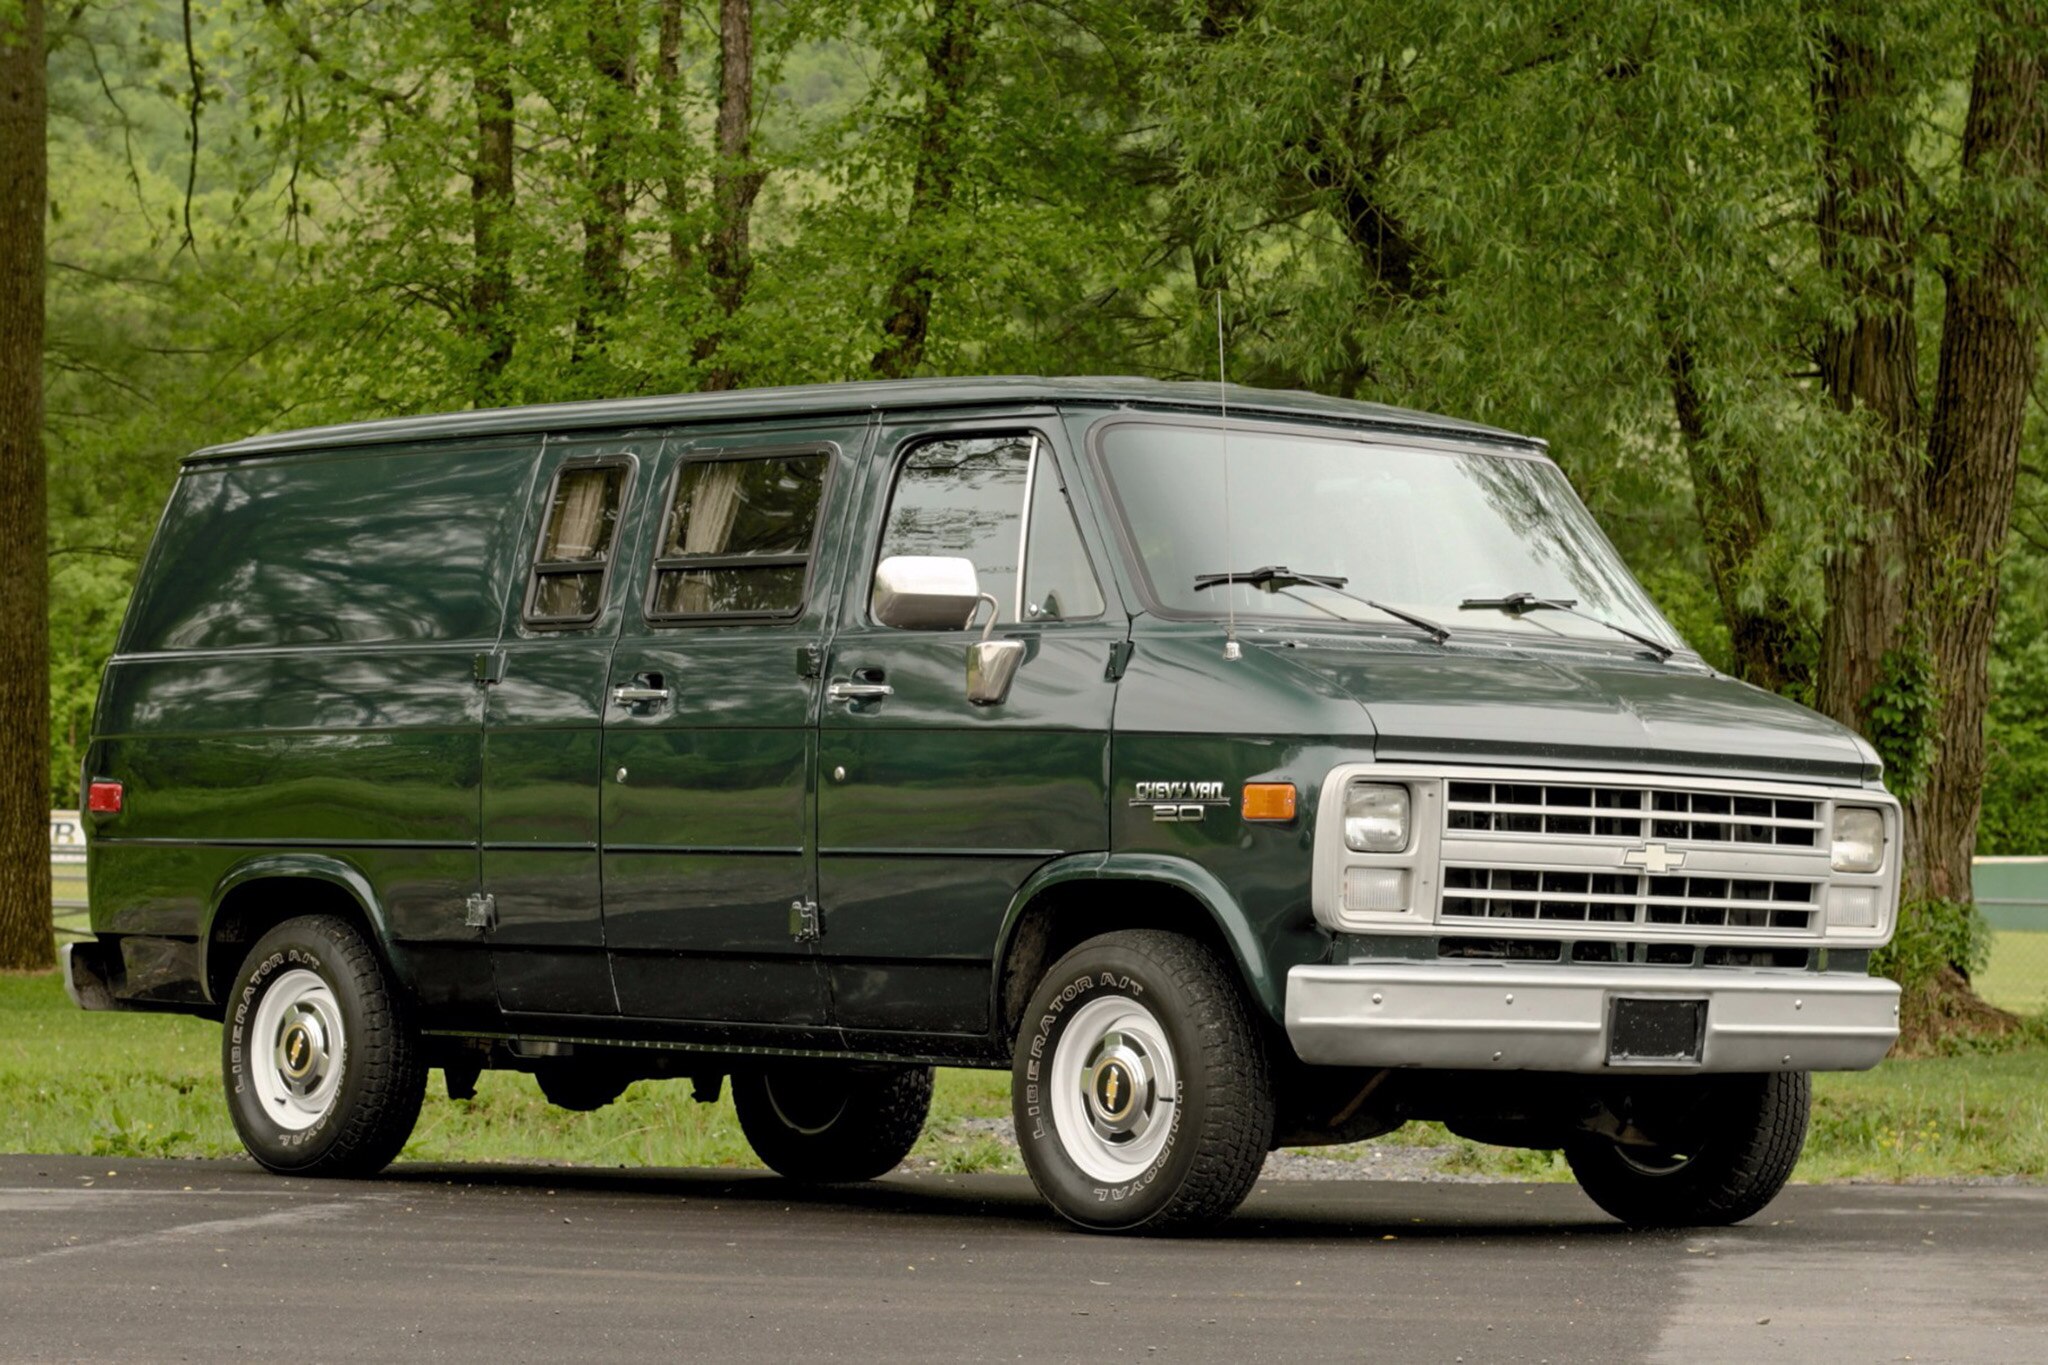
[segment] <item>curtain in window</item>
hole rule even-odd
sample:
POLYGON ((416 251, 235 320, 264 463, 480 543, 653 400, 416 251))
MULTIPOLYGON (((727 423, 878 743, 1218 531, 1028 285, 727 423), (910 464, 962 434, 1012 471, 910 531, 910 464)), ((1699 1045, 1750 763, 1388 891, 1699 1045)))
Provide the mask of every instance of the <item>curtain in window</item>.
POLYGON ((607 470, 576 471, 564 484, 557 507, 548 555, 550 560, 578 562, 603 559, 608 546, 610 527, 605 516, 607 508, 607 488, 612 473, 607 470))
MULTIPOLYGON (((680 544, 673 551, 685 555, 726 554, 741 505, 741 481, 746 465, 739 461, 712 462, 691 471, 694 486, 685 514, 680 544)), ((701 614, 716 610, 709 575, 684 574, 676 607, 685 614, 701 614)))

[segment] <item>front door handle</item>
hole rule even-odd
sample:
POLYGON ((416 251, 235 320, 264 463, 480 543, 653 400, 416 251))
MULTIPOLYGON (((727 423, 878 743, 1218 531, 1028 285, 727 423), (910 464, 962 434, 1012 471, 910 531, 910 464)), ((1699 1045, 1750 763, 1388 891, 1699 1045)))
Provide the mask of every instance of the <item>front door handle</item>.
POLYGON ((893 688, 884 682, 855 681, 851 682, 835 681, 828 686, 827 699, 834 702, 856 702, 877 700, 893 695, 893 688))

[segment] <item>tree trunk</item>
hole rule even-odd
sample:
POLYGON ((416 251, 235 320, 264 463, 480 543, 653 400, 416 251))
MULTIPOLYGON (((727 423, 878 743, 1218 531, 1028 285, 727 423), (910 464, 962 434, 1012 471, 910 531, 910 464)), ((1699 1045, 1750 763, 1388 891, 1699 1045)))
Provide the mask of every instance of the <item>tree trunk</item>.
POLYGON ((49 867, 49 704, 46 474, 42 441, 47 128, 43 0, 22 0, 18 20, 0 15, 0 529, 0 753, 0 970, 34 970, 50 967, 54 958, 49 867))
POLYGON ((907 252, 884 302, 883 341, 869 367, 878 378, 901 378, 916 372, 923 364, 933 298, 941 274, 925 238, 933 222, 949 215, 954 202, 959 167, 956 143, 960 107, 969 80, 979 19, 975 0, 937 0, 925 51, 926 85, 919 123, 917 160, 903 234, 907 252))
MULTIPOLYGON (((1405 103, 1406 97, 1383 56, 1353 75, 1342 99, 1329 101, 1329 111, 1308 131, 1306 181, 1319 194, 1358 262, 1361 281, 1361 312, 1389 313, 1433 293, 1435 286, 1427 242, 1385 202, 1385 174, 1394 157, 1407 147, 1403 132, 1388 132, 1384 115, 1405 103)), ((1345 364, 1331 381, 1340 393, 1355 395, 1367 390, 1373 379, 1373 358, 1364 347, 1363 331, 1354 325, 1344 335, 1345 364)))
MULTIPOLYGON (((714 223, 705 247, 705 264, 720 322, 700 337, 693 356, 700 363, 717 357, 725 337, 725 325, 743 305, 751 270, 750 237, 751 213, 764 177, 751 161, 754 62, 752 0, 720 0, 719 106, 716 121, 717 161, 712 180, 714 223)), ((702 383, 704 390, 724 390, 739 386, 737 367, 719 357, 702 383)))
POLYGON ((1707 556, 1710 574, 1731 638, 1735 676, 1779 694, 1808 680, 1794 662, 1800 633, 1792 605, 1780 595, 1767 593, 1761 608, 1746 602, 1743 590, 1753 571, 1752 562, 1770 536, 1771 523, 1757 463, 1752 452, 1716 449, 1705 398, 1698 388, 1693 351, 1688 343, 1676 339, 1669 348, 1666 366, 1671 379, 1674 409, 1694 491, 1695 510, 1707 556))
POLYGON ((1821 158, 1817 224, 1822 265, 1840 284, 1845 318, 1822 335, 1816 357, 1826 394, 1841 411, 1864 418, 1866 438, 1859 457, 1856 523, 1825 565, 1826 601, 1817 694, 1818 709, 1859 731, 1869 732, 1869 704, 1887 652, 1900 645, 1910 609, 1905 578, 1917 529, 1908 493, 1918 462, 1920 422, 1914 267, 1907 196, 1905 122, 1901 115, 1912 103, 1887 58, 1856 31, 1866 17, 1852 14, 1845 23, 1824 29, 1814 93, 1821 158))
POLYGON ((688 276, 693 251, 688 229, 689 186, 683 150, 686 135, 683 124, 681 65, 683 0, 660 0, 656 76, 659 101, 657 130, 669 261, 675 284, 680 289, 688 276))
POLYGON ((471 16, 475 55, 473 90, 477 122, 476 157, 471 173, 473 272, 469 294, 470 327, 481 346, 473 402, 478 407, 491 403, 515 348, 508 312, 513 288, 508 230, 514 203, 514 143, 510 13, 512 0, 475 0, 471 16))
MULTIPOLYGON (((1936 391, 1922 446, 1905 153, 1921 109, 1876 48, 1835 27, 1823 34, 1826 57, 1815 87, 1824 179, 1818 214, 1823 261, 1842 283, 1850 319, 1825 336, 1818 356, 1824 383, 1839 408, 1870 420, 1852 539, 1829 563, 1820 695, 1824 710, 1871 736, 1887 754, 1893 790, 1905 800, 1904 895, 1908 908, 1930 899, 1967 900, 1981 797, 1990 640, 1997 603, 1997 565, 2009 531, 2027 389, 2036 368, 2038 327, 2026 296, 2043 263, 2038 221, 2048 147, 2042 88, 2043 14, 2038 3, 1992 7, 1974 62, 1957 203, 1944 226, 1950 238, 1936 391), (1902 726, 1900 703, 1916 697, 1902 726)), ((1948 971, 1911 997, 1908 1032, 1923 1036, 1944 1020, 2003 1018, 1973 998, 1963 975, 1948 971)))
POLYGON ((591 63, 600 81, 592 102, 593 126, 588 159, 588 200, 583 222, 582 292, 574 327, 573 355, 579 360, 604 347, 604 330, 623 309, 626 292, 625 254, 629 164, 637 71, 638 21, 633 0, 590 0, 589 46, 591 63))
POLYGON ((1923 479, 1926 541, 1915 562, 1929 578, 1923 590, 1935 673, 1943 682, 1937 737, 1938 757, 1919 803, 1921 837, 1920 894, 1954 900, 1968 899, 1985 767, 1984 721, 1989 699, 1988 668, 1998 597, 1999 561, 2010 530, 2029 386, 2038 369, 2039 320, 2025 296, 2045 265, 2037 218, 2048 179, 2048 94, 2043 88, 2044 12, 2036 5, 1997 18, 2022 32, 1986 34, 1977 52, 1963 142, 1963 216, 1951 229, 1956 251, 1947 272, 1939 364, 1923 479))

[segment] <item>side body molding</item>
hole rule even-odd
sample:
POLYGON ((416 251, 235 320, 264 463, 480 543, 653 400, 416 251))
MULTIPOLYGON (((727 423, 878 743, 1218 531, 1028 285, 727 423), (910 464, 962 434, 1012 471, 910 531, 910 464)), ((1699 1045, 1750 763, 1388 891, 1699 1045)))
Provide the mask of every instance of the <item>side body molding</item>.
POLYGON ((343 889, 359 904, 370 923, 374 947, 398 969, 401 979, 409 978, 396 951, 387 914, 368 878, 348 861, 327 855, 304 852, 281 852, 262 855, 234 865, 214 886, 198 935, 198 968, 201 986, 213 1004, 209 959, 215 922, 225 901, 237 887, 262 879, 285 878, 320 881, 343 889))
POLYGON ((1002 965, 1008 959, 1020 920, 1029 904, 1043 892, 1072 882, 1139 882, 1174 888, 1187 894, 1200 904, 1226 941, 1241 979, 1267 1016, 1277 1021, 1283 1017, 1285 971, 1276 972, 1239 902, 1211 872, 1189 860, 1152 853, 1112 853, 1094 852, 1069 855, 1043 864, 1018 891, 1007 909, 997 944, 991 1019, 1001 1019, 1002 965))

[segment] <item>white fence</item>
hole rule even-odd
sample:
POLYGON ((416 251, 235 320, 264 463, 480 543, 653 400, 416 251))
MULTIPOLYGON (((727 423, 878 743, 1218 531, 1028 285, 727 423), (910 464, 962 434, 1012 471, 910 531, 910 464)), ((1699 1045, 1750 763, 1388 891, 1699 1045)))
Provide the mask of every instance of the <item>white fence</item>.
POLYGON ((85 875, 86 853, 85 837, 80 812, 73 810, 59 810, 50 812, 50 858, 54 909, 60 916, 68 912, 80 912, 87 908, 85 875))

